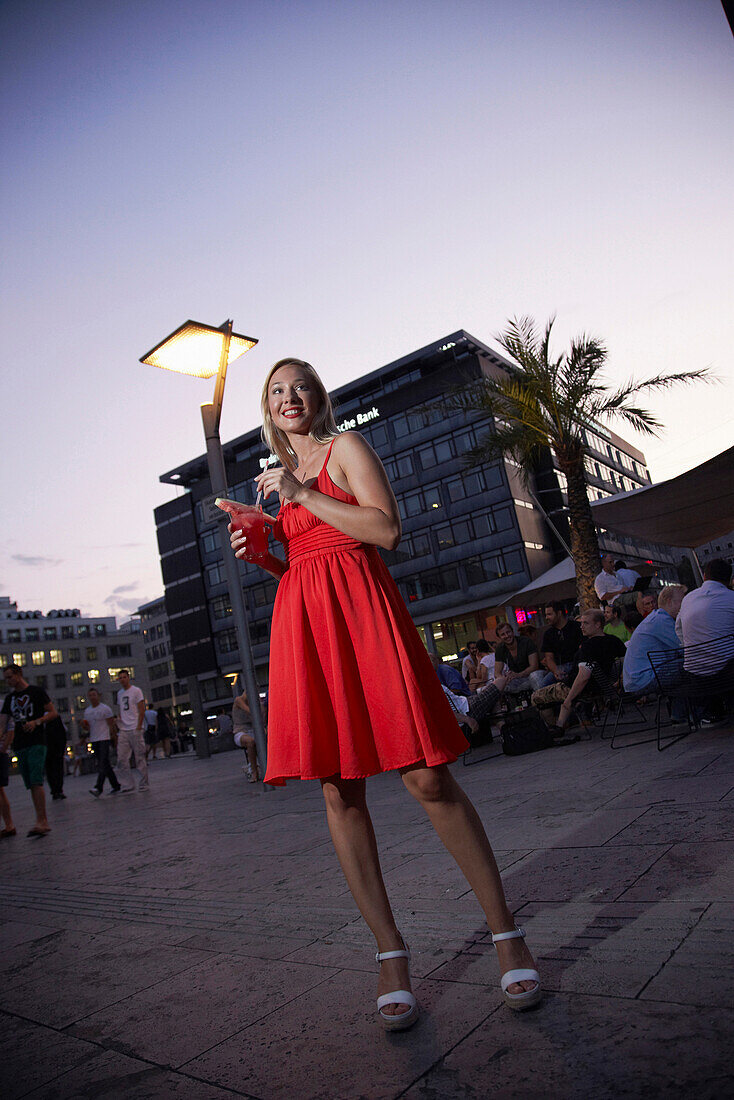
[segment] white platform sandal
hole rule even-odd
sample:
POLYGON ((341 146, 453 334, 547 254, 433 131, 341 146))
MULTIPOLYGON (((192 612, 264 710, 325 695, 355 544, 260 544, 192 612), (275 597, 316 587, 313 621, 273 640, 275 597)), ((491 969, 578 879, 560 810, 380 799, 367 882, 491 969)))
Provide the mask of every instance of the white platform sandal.
MULTIPOLYGON (((522 1011, 539 1003, 542 998, 542 992, 539 973, 534 969, 512 969, 503 974, 501 980, 501 987, 506 1004, 515 1011, 522 1011), (508 992, 508 986, 523 981, 532 981, 536 983, 535 988, 521 993, 513 994, 508 992)), ((517 938, 525 938, 525 929, 517 927, 512 931, 492 935, 492 941, 494 945, 499 941, 517 938)))
MULTIPOLYGON (((408 1029, 417 1021, 419 1014, 417 1001, 412 992, 405 990, 397 990, 382 995, 377 998, 377 1006, 379 1019, 385 1030, 396 1031, 408 1029), (410 1006, 408 1011, 398 1014, 385 1014, 382 1010, 387 1004, 406 1004, 410 1006)), ((411 955, 408 947, 403 939, 404 949, 376 953, 376 961, 379 965, 385 960, 397 958, 406 958, 410 961, 411 955)))

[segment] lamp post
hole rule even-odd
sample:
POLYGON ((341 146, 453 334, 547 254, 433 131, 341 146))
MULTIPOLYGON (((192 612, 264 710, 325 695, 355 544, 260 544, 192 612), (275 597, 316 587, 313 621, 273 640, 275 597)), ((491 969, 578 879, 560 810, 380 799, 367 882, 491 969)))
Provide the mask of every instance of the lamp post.
MULTIPOLYGON (((227 477, 219 430, 227 369, 228 365, 253 347, 258 340, 232 332, 232 320, 227 320, 218 328, 188 320, 141 358, 140 362, 180 373, 206 378, 216 377, 213 402, 201 405, 211 489, 213 496, 227 496, 227 477)), ((266 765, 266 743, 251 648, 247 612, 241 584, 238 561, 232 553, 226 524, 227 514, 220 513, 219 530, 228 589, 234 620, 240 660, 248 698, 258 755, 264 772, 266 765)))

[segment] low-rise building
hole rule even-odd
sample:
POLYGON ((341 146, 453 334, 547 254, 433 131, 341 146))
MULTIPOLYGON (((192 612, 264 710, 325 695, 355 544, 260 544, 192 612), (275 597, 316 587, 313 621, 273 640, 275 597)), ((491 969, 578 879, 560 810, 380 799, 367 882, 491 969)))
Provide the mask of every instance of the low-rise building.
POLYGON ((115 617, 86 617, 77 609, 55 609, 47 612, 18 610, 17 604, 8 597, 0 597, 0 670, 13 662, 21 667, 28 682, 44 688, 56 706, 73 739, 78 736, 80 719, 87 704, 87 691, 92 685, 97 688, 103 701, 114 708, 118 689, 117 674, 121 668, 127 668, 148 701, 151 692, 142 634, 118 629, 115 617))

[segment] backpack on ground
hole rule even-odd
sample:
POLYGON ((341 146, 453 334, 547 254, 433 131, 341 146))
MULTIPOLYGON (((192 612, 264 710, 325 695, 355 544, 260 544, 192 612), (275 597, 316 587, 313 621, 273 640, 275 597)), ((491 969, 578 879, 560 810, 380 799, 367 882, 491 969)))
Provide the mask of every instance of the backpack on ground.
POLYGON ((535 707, 528 707, 507 714, 505 721, 500 730, 504 754, 511 756, 521 755, 538 751, 549 748, 553 745, 553 738, 550 730, 535 707))

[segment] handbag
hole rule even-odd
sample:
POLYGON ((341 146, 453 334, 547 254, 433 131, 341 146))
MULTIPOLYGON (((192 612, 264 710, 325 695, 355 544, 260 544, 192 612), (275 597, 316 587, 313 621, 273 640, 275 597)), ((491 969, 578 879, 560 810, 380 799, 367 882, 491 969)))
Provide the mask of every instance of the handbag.
POLYGON ((523 755, 552 747, 553 741, 551 732, 535 707, 528 707, 517 711, 509 712, 500 730, 502 741, 503 753, 509 756, 523 755))

